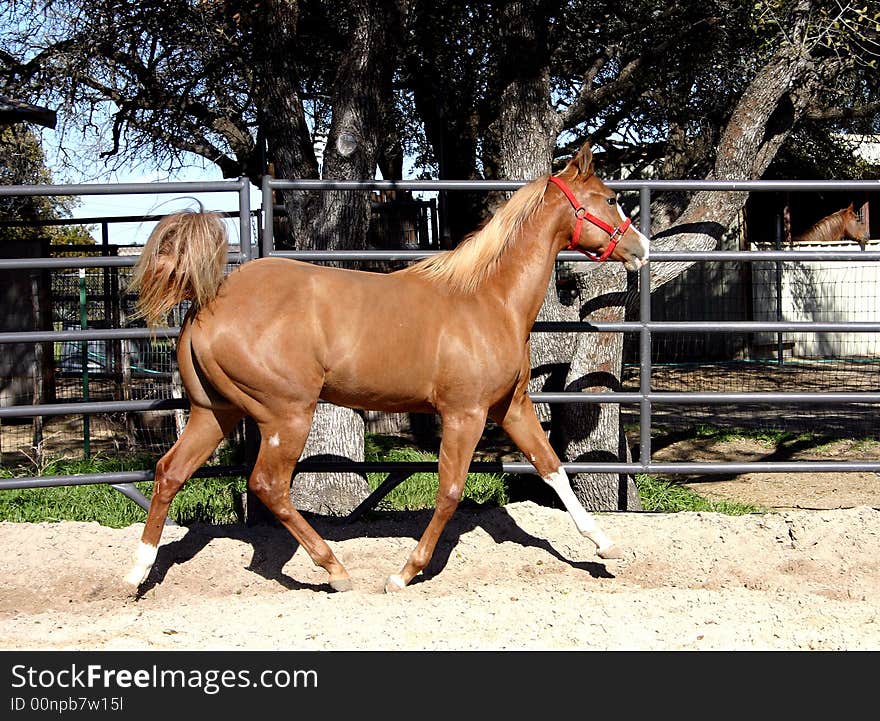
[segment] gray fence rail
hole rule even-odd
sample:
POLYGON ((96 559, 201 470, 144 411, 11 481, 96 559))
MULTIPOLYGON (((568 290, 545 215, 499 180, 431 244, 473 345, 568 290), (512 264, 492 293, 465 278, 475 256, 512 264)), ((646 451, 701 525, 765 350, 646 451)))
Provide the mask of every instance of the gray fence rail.
MULTIPOLYGON (((880 472, 880 460, 852 462, 794 461, 788 462, 654 462, 651 457, 652 412, 654 404, 880 404, 880 392, 772 392, 738 393, 664 392, 651 391, 651 364, 652 332, 730 332, 784 331, 873 333, 880 331, 878 322, 657 322, 651 320, 650 265, 638 271, 639 320, 622 322, 536 323, 533 332, 627 332, 639 335, 639 392, 566 392, 530 394, 535 403, 629 403, 639 406, 639 460, 635 462, 568 462, 563 465, 569 473, 646 473, 715 475, 754 472, 880 472)), ((516 190, 524 181, 345 181, 281 180, 265 177, 262 188, 262 225, 256 239, 252 237, 249 183, 245 178, 234 181, 98 185, 0 186, 0 196, 222 192, 238 194, 241 253, 230 254, 230 263, 248 263, 255 247, 261 256, 289 257, 307 261, 362 261, 417 260, 436 251, 410 250, 382 251, 276 251, 273 230, 275 191, 334 191, 407 190, 411 191, 516 190)), ((849 190, 880 191, 880 181, 652 181, 626 180, 607 183, 615 190, 639 192, 639 222, 642 232, 650 236, 650 206, 652 191, 844 191, 849 190)), ((784 251, 652 251, 653 262, 756 261, 880 261, 880 252, 858 251, 853 252, 788 250, 784 251)), ((170 399, 149 401, 98 401, 0 407, 0 418, 187 408, 187 401, 170 399)), ((304 461, 297 468, 297 472, 345 471, 390 473, 389 480, 359 510, 378 502, 380 496, 414 472, 437 470, 437 463, 304 461)), ((152 470, 109 473, 0 479, 0 489, 92 484, 124 484, 153 480, 152 470)), ((119 329, 16 332, 0 332, 0 344, 52 341, 80 342, 149 337, 148 329, 119 329)), ((0 270, 132 266, 137 257, 67 257, 47 259, 0 259, 0 270)), ((470 470, 519 474, 534 473, 531 463, 473 462, 470 470)), ((220 466, 200 469, 195 476, 247 475, 250 465, 239 466, 220 466)), ((558 260, 568 262, 590 262, 578 252, 562 251, 558 260)), ((177 337, 177 327, 161 332, 159 337, 177 337)), ((125 493, 145 507, 146 499, 125 493)))

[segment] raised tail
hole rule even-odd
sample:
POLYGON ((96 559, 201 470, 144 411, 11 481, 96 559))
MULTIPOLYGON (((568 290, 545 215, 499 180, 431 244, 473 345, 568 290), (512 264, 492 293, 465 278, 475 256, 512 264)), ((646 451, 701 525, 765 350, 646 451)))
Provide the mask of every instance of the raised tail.
POLYGON ((214 298, 224 277, 228 239, 225 226, 218 213, 186 211, 164 217, 152 232, 134 268, 129 290, 138 293, 137 315, 145 319, 150 328, 166 324, 169 312, 182 300, 191 300, 196 307, 203 307, 214 298))

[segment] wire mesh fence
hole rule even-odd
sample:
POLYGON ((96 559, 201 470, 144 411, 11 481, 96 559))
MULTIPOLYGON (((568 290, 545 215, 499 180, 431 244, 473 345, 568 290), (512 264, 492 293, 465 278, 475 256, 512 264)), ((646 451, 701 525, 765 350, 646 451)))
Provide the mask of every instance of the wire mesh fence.
MULTIPOLYGON (((803 323, 877 322, 880 318, 880 263, 873 261, 795 261, 707 262, 694 265, 675 281, 652 294, 651 316, 654 321, 704 321, 719 327, 699 332, 655 332, 652 337, 651 387, 655 391, 737 393, 774 392, 868 392, 880 389, 880 335, 874 332, 832 331, 762 331, 722 332, 722 324, 777 321, 803 323)), ((726 428, 799 432, 817 431, 842 437, 876 437, 876 407, 869 404, 811 405, 786 406, 783 399, 775 405, 719 405, 655 406, 656 433, 706 425, 726 428)), ((640 370, 634 341, 628 342, 623 387, 637 390, 640 370)), ((812 249, 828 252, 859 249, 853 241, 821 244, 812 249)), ((773 250, 773 244, 751 244, 752 251, 773 250)), ((880 250, 880 241, 870 241, 866 250, 880 250)))
MULTIPOLYGON (((63 403, 97 401, 139 401, 182 398, 180 383, 175 386, 173 368, 173 339, 144 337, 87 340, 61 340, 41 343, 43 359, 40 370, 32 363, 7 398, 11 405, 37 403, 63 403), (40 391, 35 394, 36 373, 40 378, 40 391)), ((166 448, 184 421, 180 411, 159 410, 78 415, 58 415, 43 419, 38 431, 30 419, 0 418, 0 453, 4 462, 22 461, 27 458, 68 456, 98 452, 111 453, 136 450, 154 454, 166 448)), ((134 315, 134 296, 125 292, 132 269, 112 267, 83 269, 67 268, 41 271, 49 291, 47 329, 60 331, 145 327, 134 315)), ((71 252, 68 247, 52 248, 52 257, 63 257, 71 252)), ((100 245, 90 249, 77 249, 79 255, 101 254, 100 245)), ((172 321, 178 323, 186 309, 181 306, 172 321)), ((112 246, 112 254, 125 253, 125 248, 112 246)), ((7 346, 6 352, 17 352, 16 348, 7 346)))

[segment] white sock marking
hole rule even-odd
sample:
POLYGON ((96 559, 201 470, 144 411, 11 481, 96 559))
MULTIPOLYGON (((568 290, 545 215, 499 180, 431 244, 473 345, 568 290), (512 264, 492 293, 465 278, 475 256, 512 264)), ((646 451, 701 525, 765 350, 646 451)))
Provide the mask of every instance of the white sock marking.
POLYGON ((135 555, 135 563, 128 575, 126 576, 125 581, 131 585, 138 586, 144 582, 149 574, 157 555, 157 547, 143 542, 140 542, 135 555))
POLYGON ((560 498, 573 520, 579 532, 593 542, 599 551, 603 551, 613 546, 613 542, 598 526, 594 517, 586 511, 577 499, 571 487, 566 471, 561 467, 543 479, 551 486, 560 498))
POLYGON ((387 583, 395 586, 399 589, 403 589, 406 585, 404 581, 400 575, 396 574, 388 576, 387 583))

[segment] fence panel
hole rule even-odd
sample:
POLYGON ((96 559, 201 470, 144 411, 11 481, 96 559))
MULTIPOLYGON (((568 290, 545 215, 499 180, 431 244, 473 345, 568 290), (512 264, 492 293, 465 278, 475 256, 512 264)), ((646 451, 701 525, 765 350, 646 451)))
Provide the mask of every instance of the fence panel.
MULTIPOLYGON (((754 337, 783 337, 788 333, 862 334, 873 339, 880 330, 878 319, 854 320, 848 317, 789 319, 782 318, 690 321, 653 320, 649 265, 638 271, 639 319, 616 323, 537 324, 533 332, 559 331, 585 332, 606 331, 626 333, 636 340, 629 345, 633 356, 620 393, 534 393, 536 403, 621 403, 637 408, 640 450, 638 462, 617 463, 597 462, 564 464, 569 472, 705 474, 818 471, 880 471, 880 462, 841 462, 663 463, 652 460, 651 437, 653 425, 666 409, 700 405, 718 408, 771 408, 783 405, 817 408, 834 404, 872 413, 880 398, 877 386, 790 392, 786 390, 702 391, 689 384, 686 390, 663 389, 664 368, 653 355, 663 334, 750 334, 754 337)), ((116 378, 127 396, 118 401, 71 396, 66 402, 14 403, 0 407, 0 422, 6 419, 77 414, 152 412, 186 409, 185 399, 138 392, 134 376, 168 377, 171 369, 153 358, 147 330, 124 326, 125 311, 107 304, 106 279, 127 271, 136 262, 132 256, 77 257, 0 259, 0 271, 51 271, 64 274, 73 269, 98 269, 86 274, 85 320, 77 329, 73 311, 60 311, 53 328, 0 332, 0 345, 50 343, 61 375, 107 374, 116 378), (104 303, 103 321, 89 323, 104 303)), ((411 261, 435 252, 436 242, 425 242, 424 228, 435 220, 431 210, 419 205, 413 222, 420 230, 406 248, 378 251, 276 251, 273 238, 274 190, 352 190, 399 191, 514 190, 523 184, 517 181, 379 181, 375 182, 275 180, 267 177, 263 185, 262 224, 256 233, 260 254, 314 261, 411 261)), ((210 183, 136 184, 97 186, 13 186, 0 189, 4 195, 65 195, 129 193, 181 192, 238 192, 240 248, 229 256, 232 263, 248 262, 255 255, 247 180, 210 183)), ((627 181, 609 182, 614 189, 639 193, 639 222, 644 233, 649 234, 651 193, 668 190, 763 191, 803 191, 855 188, 876 191, 876 182, 794 181, 627 181)), ((652 252, 652 264, 681 261, 735 263, 740 265, 857 262, 857 268, 870 268, 880 261, 880 252, 871 248, 867 251, 824 250, 668 252, 652 252)), ((133 472, 0 480, 0 489, 93 483, 128 483, 152 478, 151 469, 133 472)), ((363 472, 395 472, 436 469, 436 464, 304 462, 298 471, 357 470, 363 472)), ((533 473, 530 463, 473 463, 473 470, 533 473)), ((210 467, 210 475, 234 475, 247 472, 248 466, 210 467)), ((580 253, 565 251, 558 256, 561 263, 588 262, 580 253)), ((154 340, 168 353, 176 332, 175 328, 154 340)), ((73 279, 58 275, 59 287, 73 279)), ((58 291, 61 296, 75 296, 71 289, 58 291)))

